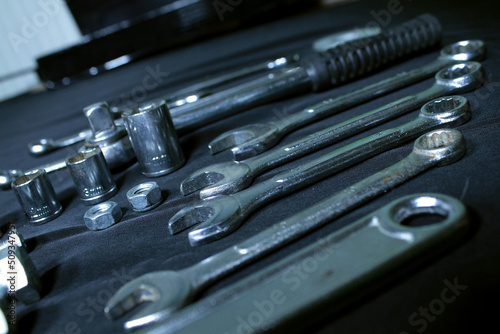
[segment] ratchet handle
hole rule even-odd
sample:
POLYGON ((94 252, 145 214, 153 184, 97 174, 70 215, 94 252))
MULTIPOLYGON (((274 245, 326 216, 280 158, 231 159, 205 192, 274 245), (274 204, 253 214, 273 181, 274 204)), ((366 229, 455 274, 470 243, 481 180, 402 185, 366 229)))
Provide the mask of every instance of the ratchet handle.
POLYGON ((374 71, 389 63, 436 45, 441 41, 442 31, 439 21, 433 16, 429 14, 423 14, 412 20, 406 22, 401 25, 383 32, 376 36, 364 38, 341 44, 324 52, 312 54, 302 60, 301 64, 307 71, 311 79, 314 91, 326 90, 332 87, 374 71))

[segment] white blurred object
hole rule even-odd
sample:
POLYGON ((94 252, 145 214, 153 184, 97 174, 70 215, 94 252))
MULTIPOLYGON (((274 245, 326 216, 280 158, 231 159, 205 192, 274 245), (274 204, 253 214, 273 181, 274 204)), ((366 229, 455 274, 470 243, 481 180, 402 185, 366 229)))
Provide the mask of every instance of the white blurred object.
POLYGON ((1 0, 0 5, 0 101, 28 92, 41 86, 36 70, 37 65, 36 58, 71 46, 80 43, 82 35, 65 1, 61 0, 1 0))

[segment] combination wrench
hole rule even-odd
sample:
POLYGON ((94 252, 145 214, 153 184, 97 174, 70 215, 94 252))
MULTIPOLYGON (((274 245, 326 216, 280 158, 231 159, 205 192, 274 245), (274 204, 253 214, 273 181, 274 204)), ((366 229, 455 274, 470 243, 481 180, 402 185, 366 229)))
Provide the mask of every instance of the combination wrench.
POLYGON ((462 239, 468 230, 470 223, 465 204, 455 198, 441 194, 424 193, 406 196, 394 201, 337 231, 331 233, 276 262, 210 295, 174 314, 166 320, 140 330, 136 334, 203 333, 208 327, 212 333, 308 333, 317 323, 334 315, 357 301, 369 299, 370 293, 389 283, 397 282, 401 274, 421 263, 435 257, 462 239), (442 219, 423 226, 406 226, 407 222, 422 215, 429 214, 442 219), (279 302, 274 299, 277 293, 279 302))
POLYGON ((259 155, 242 161, 231 161, 212 165, 198 170, 181 183, 181 193, 186 195, 200 190, 200 197, 205 198, 217 195, 234 193, 248 187, 256 176, 268 170, 284 164, 370 128, 377 126, 383 122, 414 110, 431 100, 441 96, 453 94, 461 94, 479 87, 484 80, 484 71, 480 63, 474 62, 468 62, 450 66, 438 72, 435 77, 435 82, 431 87, 416 94, 408 96, 381 107, 358 116, 336 125, 297 140, 290 144, 274 148, 259 155))
POLYGON ((480 61, 486 56, 486 48, 483 42, 479 40, 466 40, 446 46, 442 49, 439 56, 436 60, 421 67, 408 71, 338 97, 332 98, 300 111, 269 122, 245 125, 237 129, 226 132, 214 139, 208 146, 213 154, 230 149, 235 160, 242 160, 256 155, 274 146, 287 134, 301 127, 368 101, 377 97, 418 82, 430 77, 443 68, 453 64, 471 60, 480 61))
POLYGON ((106 317, 116 319, 147 301, 152 303, 125 321, 125 328, 131 329, 163 320, 194 301, 198 294, 212 284, 293 241, 331 222, 340 216, 435 166, 444 166, 458 161, 466 152, 465 140, 459 131, 451 129, 438 129, 423 135, 415 141, 413 151, 399 162, 343 190, 305 210, 269 227, 248 239, 181 271, 162 271, 150 273, 137 278, 123 286, 108 302, 105 308, 106 317))
POLYGON ((310 185, 387 150, 391 149, 433 129, 445 127, 456 127, 468 121, 471 116, 470 105, 466 98, 459 96, 452 96, 436 99, 429 102, 422 107, 418 116, 413 120, 400 126, 377 133, 354 142, 289 170, 280 173, 267 180, 234 194, 217 196, 198 201, 182 209, 169 220, 169 229, 172 234, 177 233, 194 225, 200 224, 189 232, 189 241, 192 246, 203 245, 219 239, 231 233, 238 228, 251 213, 259 207, 273 200, 310 185))

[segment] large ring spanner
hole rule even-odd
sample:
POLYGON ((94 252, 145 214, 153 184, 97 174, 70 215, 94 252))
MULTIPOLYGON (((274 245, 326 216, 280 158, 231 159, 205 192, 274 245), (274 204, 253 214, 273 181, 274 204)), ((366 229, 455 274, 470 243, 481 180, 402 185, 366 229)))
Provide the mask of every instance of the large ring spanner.
POLYGON ((443 68, 456 63, 473 60, 482 60, 486 54, 486 48, 483 42, 478 40, 466 40, 446 46, 442 49, 440 55, 436 60, 421 67, 397 75, 341 96, 330 99, 303 110, 266 123, 249 124, 221 134, 208 145, 212 153, 217 153, 230 148, 235 160, 242 160, 258 154, 274 146, 287 134, 299 128, 323 118, 330 116, 380 96, 428 78, 443 68))
POLYGON ((463 93, 479 87, 484 80, 484 72, 480 63, 473 62, 453 65, 438 72, 435 77, 435 83, 429 88, 414 95, 411 95, 336 125, 302 138, 290 144, 275 148, 259 155, 242 161, 233 161, 216 164, 201 169, 192 174, 181 185, 181 192, 185 195, 201 190, 200 197, 205 198, 221 194, 231 194, 250 186, 253 178, 267 170, 271 169, 337 142, 355 134, 420 107, 427 102, 440 96, 463 93))
POLYGON ((196 224, 201 224, 196 228, 189 232, 189 240, 192 246, 202 245, 219 239, 231 233, 239 227, 247 216, 260 206, 273 200, 326 178, 337 172, 354 165, 378 154, 410 140, 430 130, 440 127, 456 127, 468 121, 471 116, 470 104, 463 96, 452 96, 433 100, 423 106, 417 118, 400 126, 380 132, 357 141, 319 157, 292 169, 278 174, 271 178, 242 191, 231 195, 220 195, 197 202, 184 208, 171 218, 169 222, 169 229, 171 233, 177 233, 196 224))
POLYGON ((116 319, 146 301, 153 302, 125 322, 125 327, 130 329, 160 321, 193 301, 199 293, 213 283, 318 228, 419 174, 435 166, 444 166, 459 160, 466 152, 465 142, 460 132, 452 129, 439 129, 423 135, 415 141, 412 153, 397 163, 343 190, 315 205, 279 223, 275 224, 246 240, 181 271, 163 271, 146 274, 126 284, 107 302, 105 312, 109 319, 116 319))
MULTIPOLYGON (((469 227, 469 220, 465 205, 455 198, 440 194, 424 193, 400 198, 337 231, 327 235, 290 255, 210 295, 174 314, 166 320, 137 332, 137 334, 162 334, 173 333, 180 334, 203 333, 208 327, 212 333, 306 333, 320 321, 326 319, 357 301, 368 298, 374 290, 398 280, 401 274, 452 246, 465 235, 469 227), (422 226, 407 226, 407 222, 423 214, 439 216, 441 220, 422 226), (280 300, 287 300, 283 303, 273 303, 272 311, 268 305, 265 310, 256 307, 256 301, 273 301, 277 290, 280 300), (248 319, 247 327, 242 330, 241 319, 248 319), (254 322, 256 310, 261 318, 254 322)), ((315 211, 309 211, 310 217, 315 217, 315 211)))

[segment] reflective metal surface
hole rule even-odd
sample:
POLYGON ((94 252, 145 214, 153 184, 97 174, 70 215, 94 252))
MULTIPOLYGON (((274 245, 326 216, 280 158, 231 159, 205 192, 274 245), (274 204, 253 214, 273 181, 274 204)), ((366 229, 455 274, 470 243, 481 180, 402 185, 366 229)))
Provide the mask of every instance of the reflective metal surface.
POLYGON ((480 87, 484 81, 484 70, 478 62, 468 62, 449 66, 438 72, 435 77, 435 83, 429 88, 416 94, 408 96, 333 126, 304 137, 289 144, 274 148, 254 157, 244 160, 221 163, 203 168, 190 175, 181 185, 181 192, 186 195, 200 190, 200 197, 205 198, 222 194, 230 194, 242 190, 250 185, 254 177, 266 171, 315 151, 380 124, 385 121, 407 113, 421 106, 434 98, 452 93, 463 93, 480 87))
POLYGON ((180 168, 185 162, 184 156, 179 143, 178 138, 166 105, 163 100, 159 100, 142 105, 137 109, 123 115, 123 119, 133 147, 143 174, 148 177, 156 177, 170 173, 180 168))
POLYGON ((52 184, 51 184, 46 172, 43 170, 36 170, 25 174, 12 182, 12 188, 23 210, 28 221, 34 224, 41 224, 46 223, 54 219, 60 215, 63 209, 56 197, 52 184))
POLYGON ((313 206, 265 229, 252 237, 181 271, 162 271, 146 274, 126 284, 110 299, 104 311, 109 319, 116 319, 147 301, 152 302, 127 319, 124 327, 130 329, 150 325, 168 318, 193 301, 199 293, 212 284, 234 272, 333 220, 423 172, 435 166, 450 164, 460 159, 466 152, 465 142, 460 132, 453 130, 436 130, 422 136, 415 141, 413 152, 399 162, 341 191, 313 206))
MULTIPOLYGON (((206 328, 215 333, 305 333, 322 320, 331 319, 332 315, 363 299, 369 299, 376 290, 386 286, 391 287, 388 283, 397 284, 400 274, 438 255, 462 238, 468 230, 470 224, 465 205, 457 199, 442 194, 424 193, 402 197, 335 232, 329 234, 288 256, 231 285, 212 294, 176 313, 166 320, 137 332, 141 334, 192 333, 204 332, 206 328), (405 222, 422 215, 437 215, 441 220, 428 222, 426 226, 407 226, 405 222)), ((311 220, 317 220, 318 212, 328 212, 326 204, 321 207, 313 207, 316 211, 309 210, 304 213, 302 222, 307 224, 311 220)))
POLYGON ((189 232, 189 242, 194 246, 209 243, 228 235, 238 228, 245 220, 247 216, 261 206, 273 200, 310 185, 332 175, 333 174, 410 140, 432 129, 447 127, 456 127, 468 121, 472 117, 469 102, 464 97, 458 96, 438 98, 423 106, 418 117, 411 121, 395 128, 385 130, 354 142, 289 170, 280 173, 267 180, 234 194, 215 196, 189 205, 180 211, 169 220, 169 228, 172 233, 177 233, 194 225, 200 224, 189 232))
POLYGON ((469 60, 482 60, 486 54, 486 48, 483 42, 478 40, 468 40, 448 45, 442 49, 439 57, 433 62, 412 70, 403 72, 397 75, 341 96, 332 98, 293 114, 287 115, 278 120, 261 123, 246 125, 234 130, 229 131, 215 138, 209 145, 212 153, 217 153, 230 148, 235 160, 242 160, 258 154, 276 145, 282 137, 298 128, 326 117, 330 116, 367 101, 428 78, 438 71, 447 66, 469 60))
POLYGON ((117 187, 113 179, 110 171, 101 151, 98 147, 81 153, 67 159, 66 165, 73 180, 76 189, 82 201, 89 205, 100 203, 112 197, 117 191, 117 187))

